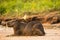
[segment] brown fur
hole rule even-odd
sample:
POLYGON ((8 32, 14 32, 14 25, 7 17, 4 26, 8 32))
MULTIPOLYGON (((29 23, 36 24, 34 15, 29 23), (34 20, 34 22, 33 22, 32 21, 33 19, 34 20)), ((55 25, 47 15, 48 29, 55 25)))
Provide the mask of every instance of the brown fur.
POLYGON ((16 36, 22 35, 23 33, 23 32, 24 27, 25 29, 26 23, 22 22, 21 21, 17 19, 18 20, 13 20, 9 22, 9 25, 13 26, 14 34, 16 36))
POLYGON ((32 36, 39 35, 37 36, 45 35, 44 29, 41 23, 36 21, 32 21, 28 23, 25 28, 23 33, 24 33, 25 36, 32 36), (36 33, 37 33, 37 34, 36 35, 36 33))

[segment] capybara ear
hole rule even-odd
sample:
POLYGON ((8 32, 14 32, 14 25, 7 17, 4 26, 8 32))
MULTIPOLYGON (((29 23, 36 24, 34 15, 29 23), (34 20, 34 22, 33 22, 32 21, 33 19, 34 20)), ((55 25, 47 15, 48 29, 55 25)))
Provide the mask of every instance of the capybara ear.
POLYGON ((37 19, 37 17, 33 17, 32 20, 33 21, 37 19))

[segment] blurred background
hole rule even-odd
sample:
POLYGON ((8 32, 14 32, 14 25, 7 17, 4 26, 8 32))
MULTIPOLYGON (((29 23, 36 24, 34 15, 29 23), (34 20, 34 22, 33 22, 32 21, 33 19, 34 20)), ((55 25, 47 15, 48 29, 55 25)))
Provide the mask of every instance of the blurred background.
POLYGON ((60 11, 60 0, 0 0, 0 16, 7 17, 7 16, 12 17, 17 17, 24 16, 26 14, 30 15, 41 14, 49 14, 46 12, 56 11, 60 11))

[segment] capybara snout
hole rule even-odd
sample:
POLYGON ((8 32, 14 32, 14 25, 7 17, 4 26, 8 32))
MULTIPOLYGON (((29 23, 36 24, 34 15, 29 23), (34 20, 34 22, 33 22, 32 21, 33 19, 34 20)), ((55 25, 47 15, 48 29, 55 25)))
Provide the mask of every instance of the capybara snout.
POLYGON ((8 27, 12 27, 16 24, 16 20, 12 20, 7 22, 8 27))

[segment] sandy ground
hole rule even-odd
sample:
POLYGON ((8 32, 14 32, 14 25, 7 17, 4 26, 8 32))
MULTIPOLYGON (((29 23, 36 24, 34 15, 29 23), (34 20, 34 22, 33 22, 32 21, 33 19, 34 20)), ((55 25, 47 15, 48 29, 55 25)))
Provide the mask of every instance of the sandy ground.
POLYGON ((60 40, 60 29, 45 29, 46 35, 44 36, 15 36, 7 37, 5 36, 13 34, 13 29, 12 28, 4 27, 0 25, 0 40, 60 40))

